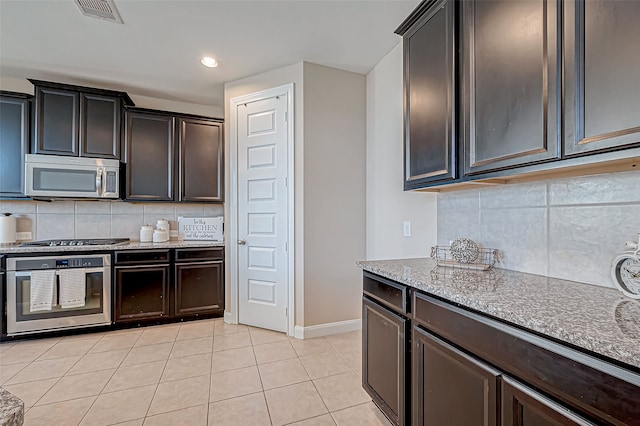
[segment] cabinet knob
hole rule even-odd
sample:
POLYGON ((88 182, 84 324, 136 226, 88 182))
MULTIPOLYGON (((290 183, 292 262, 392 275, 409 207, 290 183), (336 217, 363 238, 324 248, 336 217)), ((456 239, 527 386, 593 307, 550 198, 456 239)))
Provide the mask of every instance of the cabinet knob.
POLYGON ((246 245, 246 241, 244 240, 238 240, 238 245, 246 245))

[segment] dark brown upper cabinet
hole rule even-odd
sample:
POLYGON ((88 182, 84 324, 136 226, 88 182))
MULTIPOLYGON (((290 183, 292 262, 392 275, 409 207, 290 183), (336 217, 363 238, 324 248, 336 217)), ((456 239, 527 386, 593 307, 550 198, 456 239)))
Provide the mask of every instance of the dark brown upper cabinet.
POLYGON ((124 160, 126 164, 126 199, 133 201, 222 202, 223 169, 224 165, 223 156, 222 120, 158 111, 135 108, 126 110, 125 140, 126 152, 124 160))
POLYGON ((19 197, 24 197, 24 159, 28 149, 30 121, 30 95, 0 91, 0 197, 14 198, 19 197))
POLYGON ((415 11, 396 29, 396 33, 403 36, 404 51, 404 190, 418 188, 432 182, 452 181, 458 177, 456 129, 455 26, 455 2, 451 0, 441 0, 436 2, 425 2, 415 11))
POLYGON ((640 145, 640 85, 638 81, 640 70, 640 28, 638 21, 640 14, 640 1, 576 0, 564 2, 565 99, 564 130, 564 149, 567 156, 598 152, 640 145))
POLYGON ((179 168, 178 174, 179 180, 179 201, 206 202, 221 202, 223 198, 223 140, 222 123, 216 121, 190 118, 177 118, 178 134, 179 160, 178 164, 179 168))
POLYGON ((140 112, 126 111, 125 138, 126 153, 124 159, 126 163, 125 198, 130 201, 174 201, 174 187, 173 183, 174 171, 174 120, 173 116, 156 112, 140 112))
POLYGON ((134 104, 126 93, 29 79, 35 85, 35 116, 34 135, 31 153, 120 159, 122 106, 134 104))
POLYGON ((560 155, 558 130, 560 124, 559 55, 558 14, 556 2, 543 0, 529 1, 490 0, 462 2, 462 101, 464 114, 463 131, 465 158, 465 174, 469 175, 558 159, 560 155))

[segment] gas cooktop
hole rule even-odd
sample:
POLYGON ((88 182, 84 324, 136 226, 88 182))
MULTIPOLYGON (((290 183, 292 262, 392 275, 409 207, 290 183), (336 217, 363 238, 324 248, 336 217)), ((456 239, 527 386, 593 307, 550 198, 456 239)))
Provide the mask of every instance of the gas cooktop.
POLYGON ((26 242, 21 244, 21 246, 27 246, 37 247, 48 246, 52 247, 57 246, 80 246, 103 245, 116 245, 128 243, 131 240, 128 238, 107 238, 103 239, 82 239, 60 240, 47 240, 26 242))

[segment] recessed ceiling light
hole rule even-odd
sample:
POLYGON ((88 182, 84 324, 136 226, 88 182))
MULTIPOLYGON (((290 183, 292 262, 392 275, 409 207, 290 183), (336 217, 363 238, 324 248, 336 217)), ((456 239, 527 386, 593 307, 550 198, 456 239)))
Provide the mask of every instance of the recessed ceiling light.
POLYGON ((203 65, 210 68, 217 67, 218 65, 217 61, 214 58, 206 56, 204 57, 202 57, 200 61, 202 65, 203 65))

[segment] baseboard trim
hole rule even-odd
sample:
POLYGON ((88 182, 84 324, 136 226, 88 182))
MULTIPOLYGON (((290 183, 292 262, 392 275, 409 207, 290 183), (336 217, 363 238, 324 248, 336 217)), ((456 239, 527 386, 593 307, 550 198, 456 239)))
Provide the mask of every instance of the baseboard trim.
POLYGON ((300 339, 306 339, 320 337, 335 334, 360 330, 361 328, 361 319, 356 319, 354 320, 350 320, 316 325, 307 327, 295 326, 294 333, 294 337, 300 339))
POLYGON ((233 316, 231 312, 224 311, 224 322, 226 323, 233 324, 233 316))

